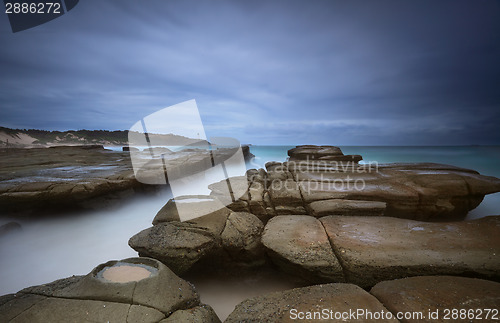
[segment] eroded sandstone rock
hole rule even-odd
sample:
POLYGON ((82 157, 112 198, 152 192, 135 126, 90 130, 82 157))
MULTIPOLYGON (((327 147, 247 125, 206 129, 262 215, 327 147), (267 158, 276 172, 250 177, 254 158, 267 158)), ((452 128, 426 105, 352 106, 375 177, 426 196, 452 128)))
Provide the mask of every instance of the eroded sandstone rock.
POLYGON ((221 236, 223 247, 235 261, 242 261, 247 263, 254 262, 262 263, 264 260, 264 249, 261 241, 261 237, 264 226, 258 217, 250 213, 244 212, 232 212, 229 216, 221 236))
POLYGON ((327 235, 320 221, 313 217, 297 215, 290 215, 286 216, 277 216, 271 219, 266 226, 262 238, 262 242, 267 249, 268 253, 273 261, 284 271, 301 277, 314 282, 343 282, 344 278, 342 268, 333 252, 327 235))
POLYGON ((157 260, 146 258, 131 258, 118 261, 110 261, 95 268, 92 272, 85 276, 76 276, 59 280, 49 284, 27 288, 13 295, 4 296, 0 305, 0 322, 61 322, 65 321, 78 322, 158 322, 173 315, 182 316, 184 312, 204 312, 199 315, 217 323, 218 319, 209 306, 200 304, 198 296, 193 286, 178 277, 168 268, 157 260), (126 268, 125 275, 120 277, 120 282, 114 281, 113 275, 109 276, 102 275, 102 273, 115 268, 126 268), (133 275, 134 270, 146 270, 151 274, 138 278, 133 275))
POLYGON ((204 256, 208 254, 216 247, 217 243, 215 237, 206 230, 196 227, 194 224, 174 221, 170 222, 160 223, 150 228, 144 230, 133 236, 129 241, 129 245, 142 256, 154 258, 159 260, 166 264, 177 274, 181 274, 189 269, 204 256))
POLYGON ((452 321, 471 322, 494 321, 495 312, 487 313, 485 309, 497 309, 500 302, 500 283, 480 279, 451 276, 420 276, 381 282, 371 289, 370 293, 383 303, 385 307, 395 314, 399 312, 406 313, 421 313, 422 317, 415 316, 399 320, 403 322, 448 322, 452 321))
POLYGON ((323 223, 333 248, 343 268, 346 280, 364 287, 369 287, 381 281, 411 276, 428 275, 474 275, 478 277, 499 278, 500 267, 500 216, 492 216, 472 221, 437 223, 432 223, 387 217, 353 217, 329 216, 318 219, 323 223))
MULTIPOLYGON (((336 318, 334 313, 346 313, 358 309, 363 309, 367 312, 382 312, 387 313, 388 311, 377 299, 359 287, 351 284, 347 284, 337 283, 298 288, 281 292, 277 292, 248 299, 237 305, 235 309, 225 321, 226 323, 239 322, 294 322, 302 320, 309 322, 329 321, 334 322, 349 321, 350 319, 348 315, 341 316, 336 318), (321 317, 322 312, 327 317, 321 317), (331 319, 329 315, 334 315, 331 319)), ((360 315, 359 320, 365 322, 399 322, 395 319, 370 319, 360 315)))

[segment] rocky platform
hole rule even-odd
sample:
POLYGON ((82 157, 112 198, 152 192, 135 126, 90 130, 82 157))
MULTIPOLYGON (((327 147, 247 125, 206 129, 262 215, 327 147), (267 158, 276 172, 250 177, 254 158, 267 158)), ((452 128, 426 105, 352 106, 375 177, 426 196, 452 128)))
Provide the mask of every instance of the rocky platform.
POLYGON ((474 322, 492 322, 500 319, 498 309, 500 302, 500 284, 485 280, 461 277, 443 276, 423 276, 382 282, 373 287, 369 293, 355 285, 339 283, 319 285, 273 293, 248 299, 237 305, 235 309, 224 322, 230 323, 235 322, 292 322, 296 321, 315 322, 474 322))
POLYGON ((152 226, 129 239, 129 245, 146 257, 115 261, 98 266, 87 276, 72 277, 0 297, 0 322, 81 321, 172 322, 219 322, 211 307, 201 304, 193 287, 177 276, 199 266, 208 270, 207 263, 225 271, 232 266, 254 267, 269 263, 310 283, 328 283, 251 298, 238 305, 226 322, 289 322, 304 318, 309 321, 326 321, 443 322, 455 319, 453 309, 457 309, 457 315, 468 315, 463 321, 490 321, 499 319, 500 284, 491 280, 500 280, 500 216, 492 216, 473 221, 456 221, 480 203, 484 195, 500 191, 500 180, 453 166, 433 164, 401 164, 381 165, 359 164, 360 155, 344 156, 337 147, 300 146, 289 151, 290 161, 283 163, 268 163, 265 170, 251 170, 241 177, 210 185, 210 196, 181 196, 169 201, 154 218, 152 226), (189 221, 181 221, 181 213, 189 214, 189 221), (407 318, 404 313, 417 313, 407 318), (244 191, 234 199, 234 193, 244 191), (487 315, 485 309, 493 309, 487 315))
MULTIPOLYGON (((137 191, 156 186, 145 185, 138 181, 132 165, 130 155, 134 154, 137 160, 144 160, 144 167, 136 171, 143 177, 158 176, 158 166, 163 176, 163 185, 167 177, 163 170, 163 164, 159 166, 158 162, 162 162, 171 170, 182 169, 184 175, 198 172, 205 169, 211 161, 211 155, 206 151, 198 149, 193 149, 177 152, 173 152, 164 147, 141 152, 135 149, 130 149, 126 152, 118 152, 106 150, 101 145, 88 145, 86 146, 58 146, 47 148, 18 149, 14 148, 0 149, 0 209, 4 212, 29 212, 35 210, 39 212, 44 209, 55 210, 67 208, 73 209, 81 207, 86 208, 99 208, 113 200, 118 200, 137 191)), ((218 149, 219 158, 225 158, 234 152, 228 149, 218 149)), ((248 147, 243 147, 242 150, 246 157, 251 157, 248 147)))
POLYGON ((229 200, 226 181, 210 184, 211 196, 181 196, 171 200, 159 211, 153 221, 153 227, 144 230, 129 239, 129 245, 141 255, 161 260, 177 273, 182 274, 199 264, 219 261, 223 264, 254 266, 271 263, 285 272, 293 274, 313 283, 336 282, 350 282, 366 288, 384 280, 421 275, 463 275, 500 280, 500 217, 494 216, 474 221, 457 221, 478 205, 486 194, 500 191, 500 179, 481 175, 474 171, 441 164, 394 164, 378 165, 357 163, 360 156, 343 156, 337 147, 300 146, 289 151, 290 161, 283 163, 267 163, 267 170, 249 170, 246 176, 230 179, 234 191, 245 191, 236 201, 229 200), (193 220, 180 222, 179 211, 190 214, 193 220))
POLYGON ((198 295, 192 285, 178 277, 168 268, 157 260, 146 258, 130 258, 119 261, 110 261, 97 267, 85 276, 75 276, 43 285, 26 288, 15 294, 11 294, 0 297, 0 322, 6 322, 150 322, 221 322, 218 318, 211 307, 200 303, 198 295))

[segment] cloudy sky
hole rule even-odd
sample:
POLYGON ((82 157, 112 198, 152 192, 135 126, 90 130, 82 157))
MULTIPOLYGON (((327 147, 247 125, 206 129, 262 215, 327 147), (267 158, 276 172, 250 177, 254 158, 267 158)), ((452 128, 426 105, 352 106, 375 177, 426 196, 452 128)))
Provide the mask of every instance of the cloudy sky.
POLYGON ((163 108, 191 99, 196 99, 207 136, 232 136, 244 143, 264 144, 405 145, 500 144, 500 1, 440 1, 272 1, 82 0, 72 11, 48 23, 22 32, 12 33, 6 14, 0 13, 0 126, 54 130, 85 129, 126 130, 142 118, 163 108))

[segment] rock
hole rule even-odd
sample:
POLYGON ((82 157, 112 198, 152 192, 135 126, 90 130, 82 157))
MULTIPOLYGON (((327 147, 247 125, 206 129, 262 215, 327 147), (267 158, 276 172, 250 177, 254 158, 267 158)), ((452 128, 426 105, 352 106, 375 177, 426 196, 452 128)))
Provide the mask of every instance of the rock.
POLYGON ((262 222, 267 223, 270 216, 266 210, 266 204, 264 200, 264 196, 265 190, 264 184, 262 181, 254 180, 249 187, 249 194, 250 200, 248 201, 249 205, 249 209, 251 213, 255 214, 262 222))
MULTIPOLYGON (((333 284, 319 285, 293 289, 281 292, 277 292, 248 299, 237 305, 235 309, 225 321, 225 323, 240 322, 291 322, 297 320, 304 320, 308 322, 314 322, 323 320, 333 322, 349 320, 349 313, 361 309, 367 312, 375 313, 376 312, 387 314, 388 310, 374 297, 359 287, 351 284, 344 284, 339 283, 333 284), (344 320, 341 318, 344 314, 344 320)), ((358 317, 358 321, 369 322, 399 322, 394 319, 370 319, 363 314, 358 317)))
POLYGON ((301 194, 298 183, 293 180, 285 180, 283 181, 273 181, 268 189, 270 196, 274 206, 282 205, 283 206, 303 206, 301 194))
POLYGON ((87 321, 98 322, 158 322, 166 317, 174 314, 178 311, 185 311, 199 306, 199 298, 193 287, 187 282, 179 278, 169 269, 157 260, 146 258, 131 258, 118 261, 111 261, 98 266, 86 276, 76 276, 56 281, 50 284, 31 287, 20 291, 0 306, 0 321, 5 322, 60 322, 64 321, 79 322, 87 321))
POLYGON ((234 260, 248 263, 257 261, 258 263, 262 263, 264 259, 264 250, 261 241, 261 237, 264 227, 263 223, 255 215, 245 212, 232 212, 229 216, 221 236, 222 241, 222 245, 224 248, 234 260))
POLYGON ((344 281, 342 268, 333 252, 324 228, 320 221, 313 217, 296 215, 288 216, 277 216, 271 219, 265 227, 262 237, 262 242, 267 249, 270 257, 281 269, 293 275, 299 276, 313 282, 340 282, 344 281))
MULTIPOLYGON (((19 149, 0 149, 0 209, 4 212, 60 211, 58 210, 81 208, 100 208, 110 200, 123 199, 122 192, 132 192, 145 189, 147 184, 157 185, 166 184, 170 181, 212 168, 212 160, 209 151, 199 149, 174 152, 162 147, 139 151, 132 146, 127 152, 115 152, 106 150, 100 145, 91 145, 87 146, 72 146, 45 148, 19 149), (151 155, 164 158, 151 158, 151 155)), ((217 149, 216 157, 224 159, 231 156, 233 149, 217 149)))
POLYGON ((153 221, 154 226, 144 230, 132 237, 129 241, 129 245, 141 255, 158 259, 166 264, 177 274, 181 274, 189 270, 193 265, 209 255, 220 258, 224 257, 221 241, 221 235, 231 210, 227 208, 213 196, 182 196, 170 200, 158 213, 153 221), (180 222, 179 218, 188 219, 188 221, 180 222))
POLYGON ((88 206, 90 200, 102 197, 114 198, 114 195, 130 190, 138 189, 140 185, 135 179, 127 153, 113 152, 108 151, 98 146, 81 146, 23 149, 10 149, 6 152, 0 152, 0 206, 5 212, 55 210, 79 207, 84 208, 88 206))
POLYGON ((220 320, 213 309, 208 305, 202 304, 200 306, 185 310, 179 310, 173 313, 172 315, 165 319, 160 321, 159 323, 166 323, 189 322, 212 323, 220 323, 220 320))
POLYGON ((0 306, 0 322, 10 322, 21 314, 27 310, 31 308, 37 303, 47 298, 46 297, 35 295, 30 294, 26 295, 20 294, 22 295, 12 295, 11 299, 0 306))
MULTIPOLYGON (((444 265, 442 258, 434 263, 417 257, 420 262, 410 269, 411 257, 390 259, 387 263, 388 268, 374 266, 365 278, 360 277, 362 270, 348 261, 342 253, 338 254, 337 245, 328 240, 321 223, 314 219, 302 220, 306 217, 350 216, 356 224, 357 217, 368 215, 377 217, 373 226, 365 224, 369 229, 378 228, 391 236, 394 230, 381 224, 387 221, 385 217, 426 220, 440 220, 463 217, 481 202, 484 195, 500 190, 500 180, 492 177, 483 176, 474 171, 447 165, 426 163, 376 164, 358 164, 354 162, 341 162, 328 158, 345 157, 338 148, 327 146, 301 146, 289 153, 297 159, 284 162, 266 162, 267 173, 264 169, 247 171, 245 175, 210 184, 211 196, 182 196, 169 201, 158 213, 153 222, 155 226, 140 233, 132 238, 129 243, 141 255, 150 256, 165 262, 177 273, 185 272, 195 264, 204 268, 221 260, 214 268, 223 267, 232 261, 247 265, 265 262, 265 257, 259 260, 257 249, 253 250, 262 223, 275 231, 271 234, 266 226, 264 234, 271 243, 266 246, 267 252, 283 270, 297 272, 304 278, 314 282, 349 281, 358 282, 364 286, 370 286, 382 280, 402 277, 407 274, 416 275, 422 269, 426 274, 431 267, 431 273, 442 274, 466 273, 469 267, 460 265, 457 256, 444 265), (273 218, 281 215, 306 216, 286 223, 292 228, 286 235, 272 222, 273 218), (230 212, 245 212, 246 216, 235 220, 226 221, 230 212), (180 224, 179 207, 184 207, 187 218, 192 217, 190 221, 180 224), (304 241, 315 244, 317 258, 312 257, 307 245, 300 245, 304 241), (317 235, 319 241, 309 241, 317 235), (257 217, 261 221, 256 221, 249 213, 257 217), (233 200, 230 195, 241 197, 233 200)), ((474 274, 490 277, 494 266, 481 270, 478 257, 472 266, 474 274)), ((354 244, 359 234, 352 233, 353 237, 347 240, 354 244)), ((413 241, 407 236, 397 236, 402 241, 413 241)), ((359 243, 366 243, 371 237, 365 238, 359 243)), ((345 225, 349 226, 351 219, 346 219, 345 225)), ((408 247, 409 253, 417 252, 408 247)), ((329 232, 331 241, 334 232, 329 232)), ((360 268, 370 265, 362 263, 360 268)))
POLYGON ((215 237, 205 229, 196 227, 194 224, 181 222, 167 222, 165 223, 160 223, 150 228, 144 230, 133 236, 129 241, 129 246, 138 252, 140 256, 150 257, 159 260, 168 266, 177 274, 182 274, 192 267, 195 263, 215 249, 217 244, 215 237))
POLYGON ((245 161, 249 161, 256 157, 253 155, 250 151, 250 146, 248 145, 241 145, 241 147, 244 158, 245 161))
POLYGON ((236 200, 243 201, 247 203, 249 199, 248 189, 250 184, 246 175, 244 176, 237 176, 222 180, 216 183, 211 184, 207 187, 211 190, 211 196, 217 199, 229 208, 233 209, 232 205, 236 200))
POLYGON ((329 200, 322 200, 313 202, 308 205, 311 216, 320 217, 328 215, 360 216, 364 215, 371 216, 383 216, 386 208, 386 203, 384 202, 370 201, 354 200, 333 199, 329 200))
POLYGON ((370 292, 388 308, 392 313, 403 312, 420 312, 424 317, 405 320, 401 322, 440 322, 459 321, 470 322, 491 319, 492 313, 487 319, 485 309, 497 309, 500 302, 500 283, 480 279, 449 276, 420 276, 381 282, 374 286, 370 292), (434 318, 429 317, 429 313, 435 313, 439 313, 434 318), (457 317, 453 317, 452 309, 455 309, 457 317), (448 311, 448 319, 444 318, 448 311))
POLYGON ((384 215, 388 216, 420 220, 462 218, 480 203, 485 194, 500 191, 500 180, 494 177, 482 176, 473 171, 452 166, 426 163, 418 164, 361 165, 353 167, 347 167, 336 165, 331 166, 328 162, 317 161, 304 164, 288 162, 287 166, 293 175, 305 203, 311 203, 322 200, 339 199, 373 201, 386 203, 386 209, 384 215))
POLYGON ((344 155, 340 149, 340 148, 332 146, 321 146, 306 145, 302 146, 298 146, 295 148, 289 150, 288 153, 291 161, 302 160, 319 160, 341 162, 348 162, 357 163, 363 158, 359 155, 344 155))
POLYGON ((194 224, 199 227, 205 228, 215 236, 219 236, 224 226, 227 218, 230 212, 219 200, 210 196, 194 195, 192 196, 182 196, 170 199, 164 207, 162 207, 153 220, 153 224, 155 225, 159 223, 175 221, 187 221, 194 224))
POLYGON ((500 268, 500 258, 496 255, 500 254, 500 216, 492 216, 473 221, 432 223, 387 217, 357 217, 327 216, 320 219, 324 226, 334 250, 343 268, 346 280, 364 287, 369 287, 381 281, 405 277, 423 275, 471 275, 488 278, 499 278, 500 268))
POLYGON ((34 305, 27 310, 21 313, 9 322, 80 322, 78 321, 93 322, 157 322, 166 316, 158 311, 150 308, 127 304, 101 301, 68 299, 50 298, 46 298, 34 304, 34 305), (132 317, 143 319, 142 321, 131 321, 132 317))

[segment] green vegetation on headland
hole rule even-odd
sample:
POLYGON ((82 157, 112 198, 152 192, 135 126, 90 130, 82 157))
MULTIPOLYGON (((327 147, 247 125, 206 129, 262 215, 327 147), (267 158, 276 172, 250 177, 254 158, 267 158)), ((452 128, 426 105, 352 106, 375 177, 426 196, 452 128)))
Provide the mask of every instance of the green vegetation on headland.
MULTIPOLYGON (((128 130, 122 130, 111 131, 105 130, 79 130, 57 131, 52 131, 33 129, 15 129, 0 127, 0 147, 21 147, 42 146, 65 145, 77 145, 98 144, 110 146, 124 146, 128 145, 128 130)), ((160 140, 162 139, 172 145, 186 145, 195 142, 199 142, 199 140, 171 134, 155 134, 154 137, 161 136, 160 140)))

